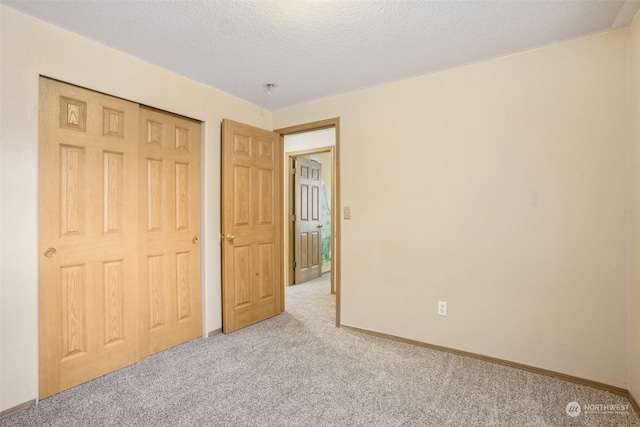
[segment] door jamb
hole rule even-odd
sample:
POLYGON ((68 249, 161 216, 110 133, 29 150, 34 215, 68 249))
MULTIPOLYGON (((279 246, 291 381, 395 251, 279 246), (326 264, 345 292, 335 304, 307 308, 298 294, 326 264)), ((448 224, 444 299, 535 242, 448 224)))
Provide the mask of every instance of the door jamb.
MULTIPOLYGON (((289 135, 334 127, 335 129, 335 146, 332 157, 333 161, 332 175, 331 216, 332 252, 331 263, 332 275, 331 273, 332 286, 335 290, 336 296, 336 310, 335 317, 336 327, 340 327, 341 299, 341 258, 340 231, 341 229, 340 218, 338 214, 341 204, 340 191, 341 187, 340 182, 340 117, 328 119, 274 130, 275 132, 280 134, 280 144, 284 149, 284 139, 285 135, 289 135)), ((284 200, 285 185, 282 185, 279 190, 281 193, 281 200, 284 200)), ((284 262, 289 259, 283 248, 282 254, 284 262)), ((281 294, 281 306, 284 307, 284 290, 281 294)), ((283 215, 283 220, 287 220, 286 215, 283 215)), ((289 168, 289 163, 286 163, 286 167, 289 168)), ((318 153, 319 149, 313 149, 318 153)), ((283 228, 287 225, 283 223, 283 228)), ((284 279, 282 285, 285 286, 284 279)))

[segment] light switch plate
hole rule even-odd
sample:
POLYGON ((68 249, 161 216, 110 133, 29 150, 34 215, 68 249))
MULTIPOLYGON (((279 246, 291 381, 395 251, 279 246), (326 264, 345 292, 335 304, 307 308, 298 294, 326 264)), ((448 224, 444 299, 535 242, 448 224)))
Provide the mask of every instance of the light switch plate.
POLYGON ((344 209, 344 219, 351 219, 351 207, 349 206, 345 206, 344 209))

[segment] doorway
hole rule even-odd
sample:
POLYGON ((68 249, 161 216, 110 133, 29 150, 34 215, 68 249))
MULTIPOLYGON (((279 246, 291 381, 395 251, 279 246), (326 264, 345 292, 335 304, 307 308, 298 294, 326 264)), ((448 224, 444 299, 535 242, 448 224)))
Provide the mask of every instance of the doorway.
POLYGON ((339 118, 335 118, 276 130, 281 136, 281 143, 284 148, 284 202, 285 222, 283 229, 285 246, 284 250, 285 274, 285 286, 295 283, 293 236, 295 232, 295 226, 292 215, 294 179, 291 169, 293 159, 304 156, 311 160, 325 157, 323 168, 328 171, 323 175, 330 176, 326 187, 328 195, 327 205, 330 209, 328 230, 323 230, 324 234, 329 236, 329 242, 325 243, 329 248, 328 270, 325 274, 329 274, 331 279, 331 292, 336 294, 336 311, 335 315, 336 327, 340 327, 340 226, 338 213, 340 204, 340 190, 339 149, 340 135, 339 118))

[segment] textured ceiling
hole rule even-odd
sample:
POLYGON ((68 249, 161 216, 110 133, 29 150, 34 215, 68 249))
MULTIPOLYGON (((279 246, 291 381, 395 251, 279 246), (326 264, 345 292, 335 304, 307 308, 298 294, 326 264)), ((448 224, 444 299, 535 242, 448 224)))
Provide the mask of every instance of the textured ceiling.
POLYGON ((274 110, 335 95, 540 47, 563 41, 627 26, 640 8, 640 1, 557 1, 530 1, 312 0, 122 1, 0 0, 4 4, 265 108, 274 110), (277 83, 270 96, 264 83, 277 83))

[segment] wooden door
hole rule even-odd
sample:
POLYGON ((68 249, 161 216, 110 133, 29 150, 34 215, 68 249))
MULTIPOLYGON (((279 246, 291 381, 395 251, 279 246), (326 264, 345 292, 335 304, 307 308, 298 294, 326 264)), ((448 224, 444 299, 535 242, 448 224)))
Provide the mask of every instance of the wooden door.
POLYGON ((278 134, 225 119, 222 123, 222 248, 223 332, 228 333, 278 314, 284 310, 283 292, 282 225, 281 187, 282 183, 282 150, 278 134))
POLYGON ((202 335, 200 263, 200 124, 195 121, 144 107, 140 109, 140 187, 140 262, 142 350, 143 357, 195 338, 202 335))
POLYGON ((39 344, 40 350, 39 397, 43 398, 133 363, 139 361, 137 264, 138 214, 137 210, 138 190, 138 105, 45 78, 40 78, 39 211, 39 344))
POLYGON ((295 283, 299 284, 320 277, 321 273, 321 256, 322 224, 320 220, 320 199, 322 180, 321 163, 299 157, 295 159, 295 206, 294 261, 295 283))

